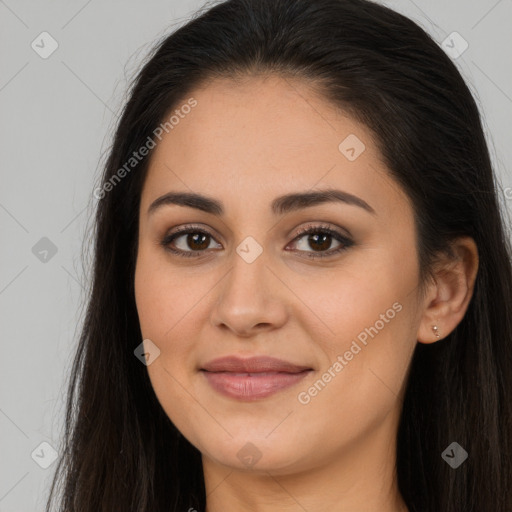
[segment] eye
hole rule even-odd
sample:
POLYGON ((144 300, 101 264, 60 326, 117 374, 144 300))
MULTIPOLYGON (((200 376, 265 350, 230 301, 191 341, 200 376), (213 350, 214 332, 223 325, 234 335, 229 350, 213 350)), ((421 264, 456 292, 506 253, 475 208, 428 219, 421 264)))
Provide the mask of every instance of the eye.
POLYGON ((298 248, 300 252, 304 252, 306 257, 311 258, 320 258, 332 256, 346 250, 353 245, 353 241, 338 231, 326 226, 313 225, 301 229, 293 242, 298 248), (338 244, 333 250, 332 243, 338 244))
MULTIPOLYGON (((291 244, 299 247, 293 251, 300 253, 304 253, 305 257, 312 258, 320 258, 332 256, 346 250, 354 244, 351 240, 340 232, 327 226, 319 225, 311 225, 301 229, 294 239, 291 244), (338 245, 333 249, 332 247, 333 243, 338 245)), ((165 236, 160 243, 166 250, 180 257, 199 257, 208 250, 214 249, 215 250, 223 248, 218 242, 215 248, 216 242, 210 232, 196 226, 186 225, 165 236)))
POLYGON ((180 256, 189 257, 193 257, 202 256, 198 253, 204 252, 208 249, 212 249, 211 244, 214 240, 211 234, 200 228, 192 226, 183 226, 182 228, 168 235, 161 241, 161 245, 167 250, 180 256))

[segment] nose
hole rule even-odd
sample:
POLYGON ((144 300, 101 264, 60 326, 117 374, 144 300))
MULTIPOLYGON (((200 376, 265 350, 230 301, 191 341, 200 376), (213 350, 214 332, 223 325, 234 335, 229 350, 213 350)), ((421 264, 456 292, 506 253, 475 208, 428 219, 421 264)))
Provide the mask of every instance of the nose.
POLYGON ((211 312, 211 321, 214 326, 229 331, 240 337, 251 337, 261 332, 270 331, 281 327, 286 323, 289 312, 286 300, 287 289, 270 267, 264 251, 255 261, 248 263, 238 253, 234 252, 231 270, 227 274, 217 288, 218 296, 211 312))

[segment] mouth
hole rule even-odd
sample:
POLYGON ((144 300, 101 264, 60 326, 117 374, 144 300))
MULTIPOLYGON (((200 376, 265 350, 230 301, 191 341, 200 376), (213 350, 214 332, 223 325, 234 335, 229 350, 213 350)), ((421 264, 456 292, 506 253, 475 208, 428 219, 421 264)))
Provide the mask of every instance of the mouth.
POLYGON ((311 367, 300 365, 270 357, 255 357, 244 359, 234 356, 229 356, 214 360, 204 365, 200 370, 208 383, 214 390, 224 396, 246 401, 250 401, 268 397, 278 392, 292 387, 314 371, 311 367))

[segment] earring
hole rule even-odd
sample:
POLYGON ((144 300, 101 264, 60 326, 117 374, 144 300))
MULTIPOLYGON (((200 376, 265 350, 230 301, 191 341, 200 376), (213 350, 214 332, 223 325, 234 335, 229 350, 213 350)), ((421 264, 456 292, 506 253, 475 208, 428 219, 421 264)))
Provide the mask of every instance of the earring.
POLYGON ((434 325, 432 328, 433 331, 436 336, 436 338, 440 338, 439 329, 437 325, 434 325))

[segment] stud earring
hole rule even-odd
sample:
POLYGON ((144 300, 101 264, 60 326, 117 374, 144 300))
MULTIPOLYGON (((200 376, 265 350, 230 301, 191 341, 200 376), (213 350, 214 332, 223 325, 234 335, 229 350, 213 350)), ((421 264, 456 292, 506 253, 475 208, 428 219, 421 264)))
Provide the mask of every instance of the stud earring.
POLYGON ((436 336, 436 338, 440 338, 439 329, 437 325, 434 325, 432 328, 433 331, 436 336))

